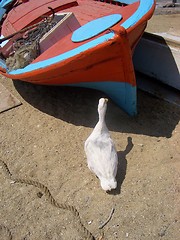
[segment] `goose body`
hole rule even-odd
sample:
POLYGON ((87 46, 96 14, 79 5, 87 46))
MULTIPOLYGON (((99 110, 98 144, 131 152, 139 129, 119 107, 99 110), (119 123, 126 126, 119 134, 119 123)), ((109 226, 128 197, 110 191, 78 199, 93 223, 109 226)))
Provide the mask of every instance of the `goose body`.
POLYGON ((107 106, 107 99, 101 98, 98 105, 99 120, 90 136, 89 136, 85 142, 84 148, 86 153, 88 166, 91 171, 99 178, 102 189, 106 191, 110 191, 111 189, 115 189, 117 186, 116 176, 117 172, 118 158, 116 149, 105 122, 105 117, 107 106))

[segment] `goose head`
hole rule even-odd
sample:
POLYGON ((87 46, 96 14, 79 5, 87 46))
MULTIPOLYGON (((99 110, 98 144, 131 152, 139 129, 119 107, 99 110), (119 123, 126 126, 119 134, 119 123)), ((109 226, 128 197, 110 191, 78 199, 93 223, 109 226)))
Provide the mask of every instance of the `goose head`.
POLYGON ((107 108, 107 104, 108 100, 107 98, 101 98, 100 100, 99 98, 98 110, 99 116, 99 120, 104 120, 107 108))
POLYGON ((112 189, 116 189, 117 185, 117 182, 115 178, 109 179, 101 178, 100 181, 101 186, 103 190, 107 191, 111 191, 112 189))

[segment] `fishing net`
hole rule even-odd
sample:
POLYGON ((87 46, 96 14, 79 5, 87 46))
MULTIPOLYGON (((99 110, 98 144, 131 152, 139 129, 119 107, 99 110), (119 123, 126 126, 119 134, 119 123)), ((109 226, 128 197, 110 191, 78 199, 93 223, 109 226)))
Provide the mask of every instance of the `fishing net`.
POLYGON ((8 58, 6 60, 6 64, 9 70, 13 70, 21 68, 23 68, 29 64, 40 55, 39 44, 40 39, 56 25, 58 23, 51 17, 47 17, 42 21, 35 27, 25 32, 21 38, 16 39, 13 43, 12 47, 12 51, 8 58))

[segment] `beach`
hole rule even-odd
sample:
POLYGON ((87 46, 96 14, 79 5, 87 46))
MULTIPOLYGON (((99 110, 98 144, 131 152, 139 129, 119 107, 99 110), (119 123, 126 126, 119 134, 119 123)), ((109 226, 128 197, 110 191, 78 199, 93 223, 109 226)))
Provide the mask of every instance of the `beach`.
MULTIPOLYGON (((58 203, 64 203, 74 207, 78 210, 82 222, 87 229, 94 235, 96 239, 100 239, 102 232, 98 228, 108 217, 113 207, 114 211, 110 220, 104 227, 104 239, 113 240, 160 240, 179 240, 180 218, 180 189, 179 185, 180 171, 180 107, 138 90, 138 115, 134 117, 129 116, 109 99, 106 120, 107 125, 117 149, 119 161, 117 180, 118 184, 117 189, 107 193, 101 189, 98 179, 88 170, 84 149, 84 143, 98 121, 97 105, 100 98, 107 96, 99 91, 81 88, 38 86, 18 81, 13 81, 1 76, 0 83, 23 104, 0 113, 0 159, 6 163, 13 177, 32 180, 44 184, 58 203)), ((77 229, 77 219, 70 211, 56 207, 50 204, 44 193, 37 187, 22 183, 13 183, 7 176, 2 168, 0 168, 0 224, 6 227, 10 230, 14 240, 78 240, 85 239, 77 229)), ((156 14, 148 26, 150 32, 155 30, 151 27, 157 19, 156 14)), ((0 236, 1 240, 7 240, 7 232, 2 230, 0 236)))

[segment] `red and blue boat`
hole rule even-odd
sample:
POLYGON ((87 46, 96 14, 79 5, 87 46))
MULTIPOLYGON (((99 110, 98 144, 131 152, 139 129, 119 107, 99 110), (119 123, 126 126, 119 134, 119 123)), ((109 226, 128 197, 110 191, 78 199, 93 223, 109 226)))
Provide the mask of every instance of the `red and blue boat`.
MULTIPOLYGON (((132 59, 134 50, 144 31, 148 21, 151 17, 155 8, 155 0, 48 0, 23 0, 15 1, 11 0, 5 1, 0 1, 1 37, 1 48, 0 73, 10 79, 29 82, 35 84, 63 86, 61 85, 83 87, 96 89, 102 91, 130 115, 135 115, 137 112, 136 100, 137 96, 136 89, 136 81, 132 59), (29 63, 16 65, 17 58, 12 66, 9 68, 7 59, 10 59, 17 54, 13 48, 14 44, 20 40, 23 40, 22 50, 26 45, 27 35, 36 32, 39 25, 42 31, 42 24, 48 25, 51 18, 56 20, 55 25, 42 36, 38 41, 38 54, 29 63)), ((29 57, 26 51, 22 58, 26 59, 29 57)))

